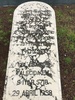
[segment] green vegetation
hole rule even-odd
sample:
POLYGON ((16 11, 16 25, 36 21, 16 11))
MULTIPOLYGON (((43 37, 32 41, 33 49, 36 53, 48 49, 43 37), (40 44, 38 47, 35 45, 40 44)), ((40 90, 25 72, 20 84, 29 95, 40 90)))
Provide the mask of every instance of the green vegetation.
POLYGON ((71 64, 72 60, 70 57, 65 57, 64 60, 66 64, 71 64))
POLYGON ((72 31, 71 30, 69 34, 67 34, 67 37, 71 44, 72 43, 74 42, 75 44, 75 33, 72 31))
POLYGON ((68 47, 70 51, 74 52, 75 50, 75 44, 73 43, 71 44, 69 44, 68 47))
POLYGON ((72 21, 72 17, 71 16, 67 16, 66 14, 65 21, 67 22, 68 21, 72 21))
POLYGON ((3 45, 8 45, 9 41, 7 38, 7 36, 9 33, 10 32, 5 32, 2 30, 0 30, 0 42, 3 42, 5 44, 3 45))
POLYGON ((58 12, 57 10, 57 15, 59 18, 63 17, 63 13, 60 9, 58 12))
POLYGON ((2 21, 2 19, 0 19, 0 24, 2 21))
POLYGON ((66 74, 68 74, 68 69, 67 69, 63 72, 66 74))
POLYGON ((10 10, 9 8, 7 12, 9 13, 13 13, 14 12, 14 8, 10 8, 10 10))
POLYGON ((0 30, 2 27, 1 22, 2 24, 2 19, 0 19, 0 30))
POLYGON ((67 48, 70 52, 74 52, 75 50, 75 33, 73 31, 69 31, 67 35, 65 45, 66 43, 65 47, 66 45, 66 50, 67 48))
POLYGON ((12 23, 12 19, 9 19, 8 22, 12 23))
POLYGON ((62 38, 66 36, 68 32, 68 28, 63 27, 59 27, 57 31, 59 39, 60 38, 62 38))
POLYGON ((0 25, 0 30, 2 27, 2 25, 0 25))
POLYGON ((75 50, 75 32, 67 27, 63 27, 62 26, 58 27, 57 33, 58 37, 58 39, 59 43, 63 44, 66 51, 67 50, 71 52, 74 52, 75 50))
MULTIPOLYGON (((9 28, 11 25, 10 24, 12 23, 12 16, 10 16, 5 19, 5 18, 0 18, 0 42, 3 42, 4 45, 8 45, 9 44, 9 40, 8 37, 11 32, 10 32, 11 31, 6 29, 7 26, 5 28, 3 23, 6 23, 4 22, 6 20, 8 21, 8 23, 10 25, 9 28), (6 30, 7 30, 7 31, 6 30)), ((6 11, 8 12, 9 15, 11 13, 12 14, 14 10, 14 8, 11 8, 6 11)))
POLYGON ((75 97, 73 97, 73 100, 75 100, 75 97))

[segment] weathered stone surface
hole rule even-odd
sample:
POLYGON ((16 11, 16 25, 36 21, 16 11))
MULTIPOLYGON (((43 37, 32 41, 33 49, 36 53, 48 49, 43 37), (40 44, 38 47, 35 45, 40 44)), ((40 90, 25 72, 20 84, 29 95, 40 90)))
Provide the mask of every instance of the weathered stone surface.
POLYGON ((56 28, 55 13, 53 9, 48 5, 44 3, 40 2, 27 2, 17 7, 17 8, 14 13, 14 14, 11 37, 9 54, 8 58, 7 71, 5 85, 3 100, 62 100, 61 97, 61 92, 60 75, 59 62, 58 58, 58 54, 57 39, 56 28))

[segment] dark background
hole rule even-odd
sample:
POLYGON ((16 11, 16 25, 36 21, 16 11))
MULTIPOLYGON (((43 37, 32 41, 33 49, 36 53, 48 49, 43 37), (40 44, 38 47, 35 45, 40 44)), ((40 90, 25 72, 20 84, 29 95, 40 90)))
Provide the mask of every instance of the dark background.
MULTIPOLYGON (((75 4, 75 0, 34 0, 36 1, 40 1, 45 2, 51 5, 56 5, 69 4, 75 4)), ((31 0, 0 0, 0 6, 15 5, 18 5, 27 1, 33 1, 31 0)))

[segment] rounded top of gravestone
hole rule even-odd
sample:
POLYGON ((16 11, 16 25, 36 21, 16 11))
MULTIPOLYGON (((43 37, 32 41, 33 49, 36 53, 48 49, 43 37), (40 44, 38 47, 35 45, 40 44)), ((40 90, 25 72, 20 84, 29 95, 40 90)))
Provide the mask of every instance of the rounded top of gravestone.
POLYGON ((22 10, 23 12, 23 8, 25 10, 31 10, 29 9, 33 10, 36 9, 37 10, 41 10, 46 9, 44 10, 49 10, 53 13, 55 13, 53 8, 51 6, 44 2, 38 1, 29 1, 24 3, 23 3, 18 6, 15 10, 14 13, 17 13, 17 11, 21 11, 22 10))

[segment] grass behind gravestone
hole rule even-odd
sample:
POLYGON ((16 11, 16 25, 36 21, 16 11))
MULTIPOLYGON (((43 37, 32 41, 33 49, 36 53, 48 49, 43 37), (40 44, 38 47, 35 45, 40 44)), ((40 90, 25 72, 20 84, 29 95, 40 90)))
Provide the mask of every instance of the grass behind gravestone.
POLYGON ((64 5, 62 6, 58 6, 54 7, 56 14, 57 31, 58 42, 59 56, 60 60, 59 58, 60 64, 61 74, 62 84, 62 88, 63 100, 75 100, 75 80, 74 82, 75 78, 74 79, 75 75, 75 12, 74 8, 75 10, 75 5, 69 5, 71 6, 64 5))
POLYGON ((66 64, 71 64, 72 60, 70 57, 65 57, 64 60, 66 64))

